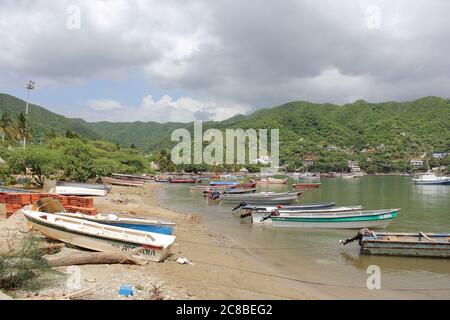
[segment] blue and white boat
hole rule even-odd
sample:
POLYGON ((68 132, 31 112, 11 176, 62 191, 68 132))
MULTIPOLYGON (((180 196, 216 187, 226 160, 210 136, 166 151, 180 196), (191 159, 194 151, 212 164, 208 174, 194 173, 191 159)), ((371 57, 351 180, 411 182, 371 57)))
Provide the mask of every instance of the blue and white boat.
POLYGON ((108 215, 98 214, 93 216, 80 213, 76 213, 60 212, 55 214, 73 218, 76 218, 111 226, 156 233, 169 235, 173 234, 175 224, 169 221, 154 219, 144 219, 134 218, 120 217, 115 214, 111 213, 107 214, 108 215))
POLYGON ((428 173, 420 175, 419 178, 413 178, 414 183, 418 185, 439 185, 450 184, 450 177, 444 177, 446 176, 439 177, 437 176, 432 173, 428 172, 428 173))

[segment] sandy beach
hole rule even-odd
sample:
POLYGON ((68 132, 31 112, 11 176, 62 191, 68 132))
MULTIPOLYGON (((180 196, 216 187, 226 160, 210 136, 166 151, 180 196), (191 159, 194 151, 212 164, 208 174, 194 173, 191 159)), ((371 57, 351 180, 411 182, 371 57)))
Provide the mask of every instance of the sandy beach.
MULTIPOLYGON (((132 215, 164 218, 176 223, 175 234, 177 238, 170 257, 164 263, 150 263, 146 266, 126 265, 88 265, 80 266, 81 287, 78 291, 86 292, 79 299, 131 299, 118 296, 119 285, 130 284, 136 289, 133 299, 319 299, 328 298, 325 294, 305 284, 290 280, 284 275, 264 264, 243 249, 232 239, 224 235, 212 233, 197 215, 188 215, 171 211, 161 207, 156 195, 158 184, 149 183, 142 188, 113 187, 113 191, 105 198, 95 198, 95 205, 102 212, 127 212, 132 215), (176 264, 176 258, 187 258, 192 264, 176 264)), ((58 267, 53 269, 63 274, 36 293, 14 291, 15 298, 52 299, 62 298, 74 291, 67 288, 68 267, 58 267)), ((18 241, 26 228, 26 221, 20 213, 0 223, 0 231, 2 235, 1 249, 7 248, 6 238, 15 233, 18 241)))

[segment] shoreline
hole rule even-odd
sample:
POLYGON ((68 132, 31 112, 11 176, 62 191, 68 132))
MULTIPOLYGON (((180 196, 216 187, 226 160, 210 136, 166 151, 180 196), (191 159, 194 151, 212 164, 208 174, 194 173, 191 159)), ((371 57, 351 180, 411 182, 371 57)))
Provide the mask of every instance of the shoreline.
MULTIPOLYGON (((283 299, 326 299, 331 297, 305 284, 293 282, 270 266, 264 263, 245 250, 237 248, 237 242, 228 236, 213 232, 201 220, 199 216, 180 213, 161 207, 157 196, 158 184, 149 183, 141 188, 131 188, 114 186, 112 192, 103 198, 94 198, 95 206, 101 212, 128 212, 133 215, 144 217, 148 216, 167 219, 176 223, 174 234, 177 238, 174 244, 170 255, 165 262, 158 263, 150 262, 147 266, 124 265, 79 265, 81 290, 91 291, 82 299, 154 299, 152 293, 157 287, 162 299, 240 299, 244 300, 283 299), (132 284, 136 289, 135 297, 130 298, 119 297, 118 291, 121 284, 132 284), (193 265, 181 265, 175 261, 179 258, 187 258, 193 265)), ((39 290, 38 294, 29 291, 19 290, 12 292, 14 297, 20 299, 59 299, 74 291, 67 288, 67 277, 70 273, 68 267, 51 268, 62 275, 39 290)), ((0 230, 13 230, 17 232, 27 224, 22 214, 16 213, 13 220, 0 220, 0 230)), ((0 248, 6 244, 3 240, 0 248)))

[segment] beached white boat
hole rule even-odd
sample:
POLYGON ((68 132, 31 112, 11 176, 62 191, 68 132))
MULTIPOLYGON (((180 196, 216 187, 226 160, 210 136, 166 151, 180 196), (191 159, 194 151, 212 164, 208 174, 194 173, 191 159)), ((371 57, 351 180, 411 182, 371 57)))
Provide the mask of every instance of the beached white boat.
POLYGON ((107 191, 106 189, 100 190, 102 189, 94 189, 81 187, 69 186, 56 186, 50 190, 50 193, 53 193, 61 195, 65 195, 86 196, 105 196, 107 195, 107 191))
POLYGON ((135 230, 107 225, 81 219, 69 217, 26 209, 22 209, 23 214, 33 227, 48 237, 54 239, 80 247, 96 251, 108 252, 115 251, 126 251, 138 248, 142 248, 140 254, 152 261, 163 261, 169 253, 171 247, 175 240, 175 236, 135 230))

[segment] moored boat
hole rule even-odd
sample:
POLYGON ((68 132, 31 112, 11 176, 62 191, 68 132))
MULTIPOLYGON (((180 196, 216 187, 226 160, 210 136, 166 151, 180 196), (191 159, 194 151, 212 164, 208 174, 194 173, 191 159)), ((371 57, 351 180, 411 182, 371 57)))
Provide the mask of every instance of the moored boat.
POLYGON ((321 184, 322 183, 299 183, 295 184, 292 184, 293 188, 298 189, 316 188, 319 188, 321 184))
POLYGON ((266 178, 263 178, 258 181, 258 183, 265 184, 287 184, 288 178, 283 179, 279 179, 270 177, 266 178))
POLYGON ((170 183, 196 183, 196 180, 194 179, 170 179, 170 183))
POLYGON ((439 185, 450 184, 450 177, 438 176, 432 173, 428 172, 428 173, 420 175, 419 178, 413 178, 414 183, 418 185, 439 185))
POLYGON ((240 184, 239 182, 227 181, 210 181, 208 184, 211 186, 236 186, 240 184))
POLYGON ((285 212, 273 211, 271 215, 272 225, 275 227, 287 227, 310 228, 325 228, 348 229, 373 228, 385 228, 391 221, 397 217, 399 209, 384 209, 380 210, 356 211, 330 212, 317 212, 313 211, 307 212, 297 212, 293 213, 285 212))
POLYGON ((81 219, 69 217, 25 209, 21 210, 33 227, 49 238, 54 239, 80 247, 96 251, 108 252, 115 251, 121 252, 141 248, 141 254, 150 260, 159 262, 164 260, 170 252, 170 249, 175 240, 174 236, 111 226, 81 219))
POLYGON ((450 258, 450 233, 426 233, 420 232, 414 233, 376 232, 366 229, 361 229, 355 237, 340 242, 343 246, 358 239, 361 249, 361 253, 372 255, 405 256, 419 257, 450 258))
POLYGON ((221 202, 226 203, 238 203, 245 202, 251 205, 254 204, 281 205, 286 204, 290 204, 298 200, 299 195, 300 196, 301 192, 286 192, 282 193, 266 192, 259 192, 261 193, 243 194, 224 194, 217 197, 221 202))

